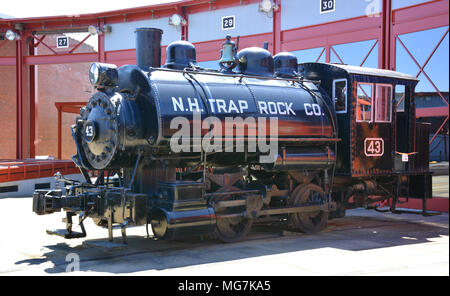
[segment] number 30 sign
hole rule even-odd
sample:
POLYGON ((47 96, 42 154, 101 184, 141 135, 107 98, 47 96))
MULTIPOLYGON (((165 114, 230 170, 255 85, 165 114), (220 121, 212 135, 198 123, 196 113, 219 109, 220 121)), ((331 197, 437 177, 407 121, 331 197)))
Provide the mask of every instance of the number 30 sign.
POLYGON ((335 11, 335 0, 320 0, 321 7, 320 9, 320 13, 326 13, 335 11))

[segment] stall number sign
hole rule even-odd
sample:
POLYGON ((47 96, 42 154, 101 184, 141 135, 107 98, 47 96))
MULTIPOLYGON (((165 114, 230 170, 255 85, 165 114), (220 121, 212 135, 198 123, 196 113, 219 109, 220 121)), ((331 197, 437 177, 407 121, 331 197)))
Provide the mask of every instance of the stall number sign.
POLYGON ((57 48, 68 48, 69 46, 69 40, 67 36, 60 36, 58 37, 57 38, 57 48))
POLYGON ((326 13, 335 11, 335 0, 320 0, 320 13, 326 13))
POLYGON ((235 16, 225 16, 227 17, 222 17, 222 30, 230 30, 235 29, 235 16))
POLYGON ((366 138, 364 142, 364 147, 365 155, 369 157, 383 156, 384 152, 384 140, 381 138, 366 138))

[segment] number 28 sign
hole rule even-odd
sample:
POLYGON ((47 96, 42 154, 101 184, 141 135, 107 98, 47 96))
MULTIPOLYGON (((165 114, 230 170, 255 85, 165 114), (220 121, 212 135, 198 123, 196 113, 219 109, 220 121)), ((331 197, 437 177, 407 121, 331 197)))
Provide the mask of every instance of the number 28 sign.
POLYGON ((382 156, 384 153, 384 140, 381 138, 366 138, 364 142, 364 151, 366 156, 371 157, 382 156))

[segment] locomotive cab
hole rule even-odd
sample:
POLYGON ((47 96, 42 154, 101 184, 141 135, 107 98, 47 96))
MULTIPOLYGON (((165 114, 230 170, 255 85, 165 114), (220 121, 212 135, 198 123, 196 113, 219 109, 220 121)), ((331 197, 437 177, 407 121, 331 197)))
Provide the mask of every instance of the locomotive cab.
POLYGON ((337 64, 309 63, 299 64, 300 71, 306 79, 320 79, 322 88, 333 100, 338 123, 338 133, 342 141, 338 143, 336 175, 336 182, 342 184, 335 189, 336 196, 342 190, 347 192, 350 184, 361 181, 367 189, 367 195, 377 193, 376 187, 386 185, 392 195, 399 195, 426 200, 431 197, 431 174, 428 167, 429 159, 429 150, 427 138, 430 126, 426 123, 419 123, 415 121, 414 89, 418 81, 415 77, 398 72, 337 64))

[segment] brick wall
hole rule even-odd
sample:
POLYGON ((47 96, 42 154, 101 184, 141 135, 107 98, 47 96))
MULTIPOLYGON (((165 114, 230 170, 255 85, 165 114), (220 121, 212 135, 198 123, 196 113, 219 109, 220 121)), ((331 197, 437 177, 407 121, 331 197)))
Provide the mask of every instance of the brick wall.
MULTIPOLYGON (((56 102, 79 101, 86 102, 92 94, 93 88, 89 82, 88 75, 90 63, 74 63, 72 64, 44 65, 36 66, 36 97, 37 101, 36 116, 36 155, 46 155, 57 156, 57 110, 54 104, 56 102)), ((0 135, 0 158, 15 158, 16 144, 16 93, 15 66, 0 66, 0 115, 0 124, 1 128, 0 135)), ((70 126, 74 123, 76 115, 63 112, 62 123, 62 159, 69 159, 76 151, 71 135, 70 126)), ((0 56, 15 56, 15 42, 10 42, 0 49, 0 56)), ((56 49, 56 36, 46 36, 44 42, 56 51, 67 51, 67 49, 56 49)), ((53 53, 43 45, 38 45, 36 49, 36 55, 48 55, 53 53)), ((74 52, 95 52, 91 46, 83 44, 74 52)), ((70 39, 71 47, 79 42, 76 40, 70 39)))

